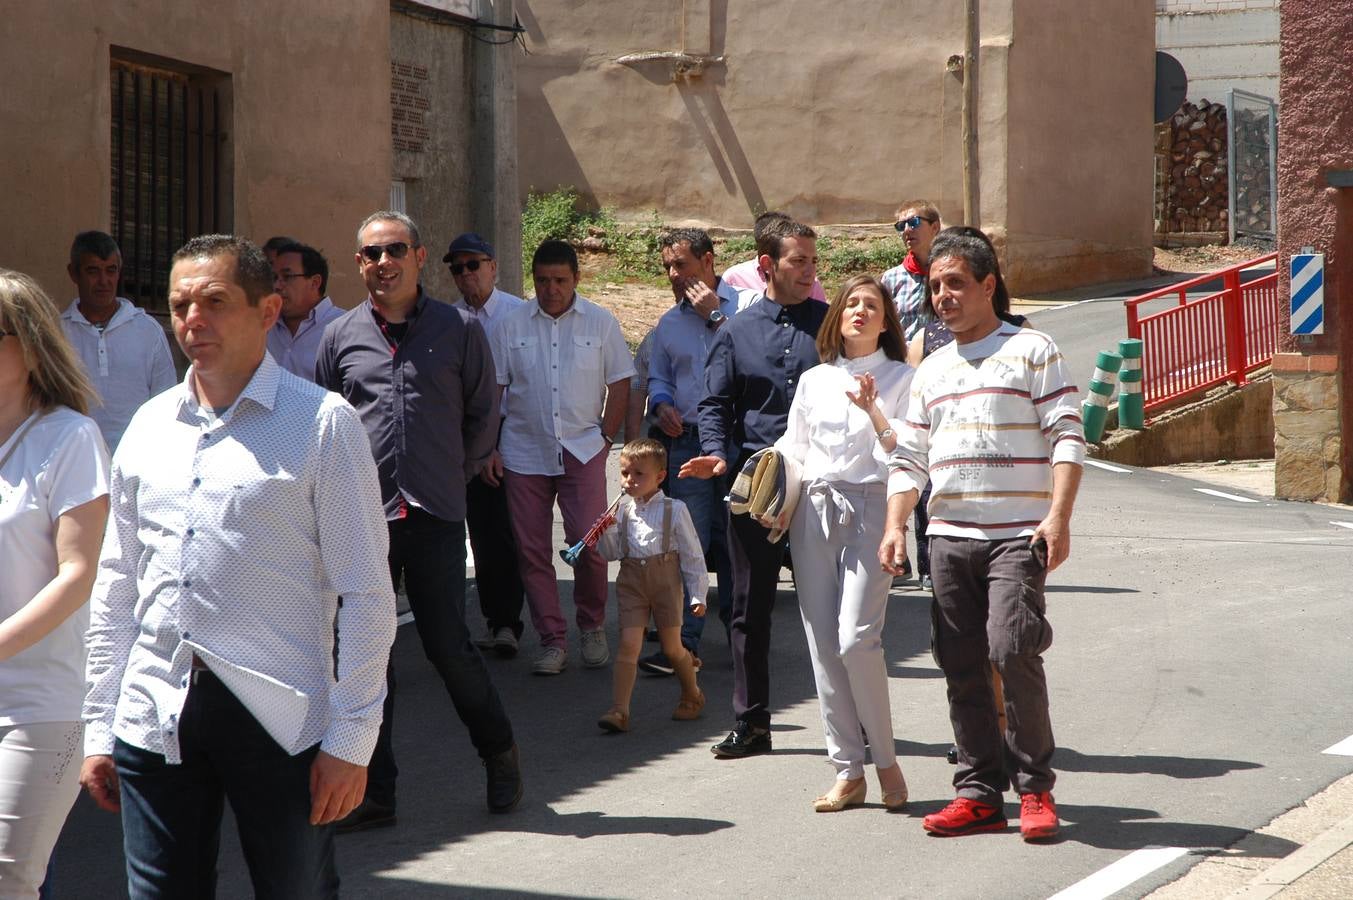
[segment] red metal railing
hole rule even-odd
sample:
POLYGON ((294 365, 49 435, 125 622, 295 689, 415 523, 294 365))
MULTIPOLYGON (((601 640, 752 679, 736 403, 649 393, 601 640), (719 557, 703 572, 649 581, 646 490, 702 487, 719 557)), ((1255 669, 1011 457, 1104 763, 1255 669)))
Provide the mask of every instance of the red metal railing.
POLYGON ((1277 270, 1248 282, 1241 282, 1242 271, 1277 260, 1276 252, 1125 301, 1128 337, 1143 340, 1143 378, 1144 410, 1148 412, 1226 382, 1243 385, 1249 372, 1270 362, 1276 346, 1277 318, 1277 270), (1138 310, 1143 304, 1174 297, 1177 305, 1143 316, 1138 310), (1221 279, 1223 289, 1189 301, 1189 291, 1221 279))

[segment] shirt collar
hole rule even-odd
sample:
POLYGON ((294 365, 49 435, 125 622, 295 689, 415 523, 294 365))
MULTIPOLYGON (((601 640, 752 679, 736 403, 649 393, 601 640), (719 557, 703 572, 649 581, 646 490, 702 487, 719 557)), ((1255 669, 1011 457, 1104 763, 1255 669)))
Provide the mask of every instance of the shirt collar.
POLYGON ((886 352, 880 347, 870 354, 852 359, 840 355, 834 362, 834 366, 845 369, 851 376, 874 370, 887 359, 886 352))
POLYGON ((660 487, 647 501, 641 501, 636 498, 630 497, 636 511, 647 509, 655 503, 665 498, 665 494, 660 487))
POLYGON ((575 291, 573 297, 573 301, 569 308, 557 318, 549 315, 543 312, 538 303, 538 299, 533 297, 531 301, 531 315, 559 320, 569 315, 580 311, 580 306, 584 302, 584 298, 575 291))
MULTIPOLYGON (((243 390, 227 410, 217 410, 218 418, 224 419, 227 414, 238 408, 241 402, 247 399, 269 411, 275 407, 276 397, 281 376, 281 369, 269 353, 265 352, 261 361, 243 390)), ((201 405, 194 388, 195 381, 193 368, 190 367, 181 385, 180 408, 180 419, 186 414, 191 417, 198 417, 201 405)))
MULTIPOLYGON (((405 323, 410 323, 419 316, 425 307, 428 298, 420 285, 416 302, 405 318, 405 323)), ((370 308, 373 316, 377 323, 388 321, 369 295, 366 301, 370 308)))
MULTIPOLYGON (((135 308, 127 299, 119 297, 117 301, 117 308, 114 313, 105 324, 105 328, 121 321, 133 313, 135 308)), ((79 299, 77 296, 62 313, 62 318, 77 323, 88 325, 93 325, 79 310, 79 299)))

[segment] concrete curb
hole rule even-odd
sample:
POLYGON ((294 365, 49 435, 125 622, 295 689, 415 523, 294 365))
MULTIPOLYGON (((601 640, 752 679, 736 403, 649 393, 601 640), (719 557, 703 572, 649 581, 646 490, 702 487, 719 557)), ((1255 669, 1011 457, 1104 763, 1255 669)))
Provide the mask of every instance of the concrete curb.
POLYGON ((1243 888, 1228 895, 1235 900, 1261 900, 1275 896, 1346 848, 1353 844, 1353 815, 1335 826, 1283 859, 1255 878, 1243 888))

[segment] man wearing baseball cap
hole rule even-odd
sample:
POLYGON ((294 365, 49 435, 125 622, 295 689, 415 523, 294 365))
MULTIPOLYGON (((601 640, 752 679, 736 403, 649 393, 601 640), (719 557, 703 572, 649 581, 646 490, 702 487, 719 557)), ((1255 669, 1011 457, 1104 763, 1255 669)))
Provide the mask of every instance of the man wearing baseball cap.
MULTIPOLYGON (((475 578, 481 610, 486 620, 487 634, 475 642, 481 649, 494 651, 501 657, 515 657, 523 627, 521 615, 524 603, 524 591, 516 561, 515 546, 504 488, 498 471, 499 482, 491 485, 478 475, 467 484, 467 527, 475 562, 475 578)), ((447 263, 461 297, 452 303, 477 319, 492 342, 496 326, 509 311, 524 304, 525 300, 496 288, 497 264, 493 247, 477 233, 467 232, 454 238, 442 260, 447 263)))

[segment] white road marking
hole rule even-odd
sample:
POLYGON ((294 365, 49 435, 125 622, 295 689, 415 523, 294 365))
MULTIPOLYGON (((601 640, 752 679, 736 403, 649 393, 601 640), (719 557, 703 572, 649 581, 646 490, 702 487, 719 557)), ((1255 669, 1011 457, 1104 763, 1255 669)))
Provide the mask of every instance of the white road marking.
POLYGON ((1245 503, 1255 503, 1259 502, 1258 500, 1224 492, 1206 488, 1194 488, 1195 491, 1220 498, 1245 503))
POLYGON ((1113 465, 1096 460, 1090 459, 1086 459, 1085 464, 1107 471, 1124 474, 1131 474, 1132 470, 1113 465))
POLYGON ((1323 751, 1324 754, 1337 755, 1353 756, 1353 736, 1351 736, 1323 751))
POLYGON ((1175 847, 1148 847, 1134 852, 1052 896, 1049 900, 1103 900, 1149 874, 1188 853, 1188 849, 1175 847))
POLYGON ((1353 529, 1353 522, 1331 521, 1330 524, 1340 527, 1351 529, 1353 529))

